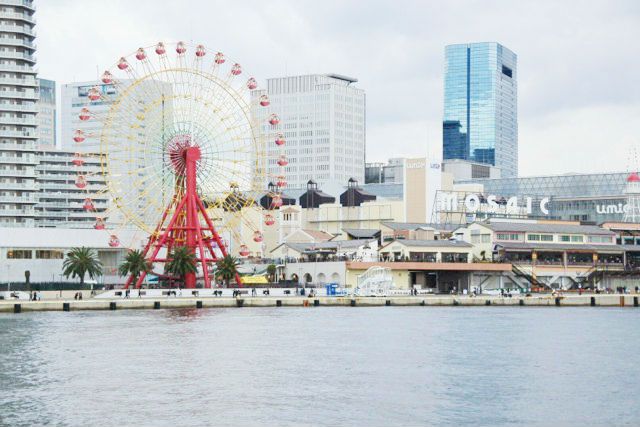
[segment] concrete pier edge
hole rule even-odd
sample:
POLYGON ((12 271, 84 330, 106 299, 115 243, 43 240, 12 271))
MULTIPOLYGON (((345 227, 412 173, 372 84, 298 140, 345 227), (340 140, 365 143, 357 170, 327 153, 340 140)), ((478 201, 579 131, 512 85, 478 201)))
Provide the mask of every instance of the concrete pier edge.
POLYGON ((240 298, 222 297, 208 298, 198 297, 121 299, 55 300, 33 301, 15 300, 0 300, 0 313, 17 313, 33 311, 54 311, 107 310, 116 311, 134 309, 226 308, 277 307, 353 307, 454 306, 458 307, 473 306, 498 307, 502 306, 543 307, 638 307, 638 295, 630 295, 608 294, 609 295, 555 296, 546 295, 525 297, 519 296, 509 298, 496 296, 483 296, 477 297, 445 295, 434 296, 340 297, 315 297, 311 299, 303 297, 250 297, 240 298))

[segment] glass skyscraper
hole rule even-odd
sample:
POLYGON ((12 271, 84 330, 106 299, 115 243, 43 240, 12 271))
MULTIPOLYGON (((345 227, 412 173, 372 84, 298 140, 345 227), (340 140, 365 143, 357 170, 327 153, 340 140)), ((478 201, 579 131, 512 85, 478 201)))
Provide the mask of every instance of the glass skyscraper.
POLYGON ((450 45, 445 48, 445 80, 443 134, 443 159, 459 159, 482 163, 490 164, 500 168, 502 177, 517 177, 518 160, 517 131, 517 57, 515 53, 495 42, 450 45))

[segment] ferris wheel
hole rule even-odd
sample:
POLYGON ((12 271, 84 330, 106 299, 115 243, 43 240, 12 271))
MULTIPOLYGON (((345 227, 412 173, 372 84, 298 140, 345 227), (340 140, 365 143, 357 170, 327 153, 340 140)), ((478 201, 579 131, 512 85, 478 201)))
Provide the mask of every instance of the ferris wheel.
POLYGON ((256 95, 257 80, 246 73, 240 64, 227 58, 223 53, 209 50, 203 46, 177 42, 138 49, 130 55, 120 58, 112 68, 101 75, 101 84, 88 89, 89 105, 81 109, 78 117, 81 122, 100 124, 92 130, 78 128, 72 137, 79 146, 90 142, 100 147, 99 154, 77 153, 73 163, 79 167, 75 186, 87 189, 84 210, 96 213, 95 228, 109 230, 113 242, 120 245, 117 230, 133 226, 150 237, 147 249, 157 243, 168 228, 174 227, 163 244, 166 252, 179 243, 191 244, 196 253, 200 250, 204 271, 207 260, 233 251, 241 256, 249 255, 247 238, 255 244, 263 241, 263 228, 275 225, 274 215, 260 207, 260 198, 265 195, 267 182, 277 182, 277 186, 270 186, 270 208, 277 209, 282 203, 281 191, 286 186, 285 167, 288 163, 284 150, 285 142, 278 115, 270 111, 270 100, 266 94, 256 95), (101 171, 111 202, 108 207, 98 208, 90 191, 93 176, 84 169, 89 156, 100 156, 101 171), (274 176, 267 174, 269 162, 279 165, 280 171, 274 176), (196 199, 179 204, 191 191, 196 199), (211 247, 211 256, 207 258, 204 252, 208 243, 211 247), (201 239, 188 235, 190 227, 201 239), (266 144, 274 144, 279 150, 269 150, 266 144), (276 153, 276 158, 270 160, 267 153, 276 153))

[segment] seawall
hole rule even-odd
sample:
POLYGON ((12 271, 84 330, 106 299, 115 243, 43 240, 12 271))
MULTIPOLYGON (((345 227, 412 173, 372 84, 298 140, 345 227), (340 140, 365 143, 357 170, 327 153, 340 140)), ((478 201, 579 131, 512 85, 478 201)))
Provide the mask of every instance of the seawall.
POLYGON ((353 307, 412 306, 480 306, 491 307, 495 306, 552 307, 638 307, 640 295, 601 294, 597 295, 568 296, 558 297, 545 295, 525 297, 517 296, 513 297, 485 296, 474 297, 464 296, 403 296, 381 297, 319 297, 309 298, 298 296, 274 297, 244 297, 240 298, 220 297, 200 297, 129 298, 70 300, 45 300, 41 301, 7 300, 0 301, 0 312, 9 313, 17 313, 31 311, 62 311, 95 310, 204 308, 279 307, 323 307, 330 306, 353 307))

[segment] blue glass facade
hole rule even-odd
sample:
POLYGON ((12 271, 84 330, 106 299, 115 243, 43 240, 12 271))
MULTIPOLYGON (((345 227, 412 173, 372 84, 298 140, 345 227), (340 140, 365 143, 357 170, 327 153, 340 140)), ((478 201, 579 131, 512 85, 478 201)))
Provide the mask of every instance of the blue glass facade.
POLYGON ((443 158, 468 160, 493 165, 501 169, 502 177, 517 177, 518 158, 517 141, 517 56, 507 48, 496 42, 449 45, 445 50, 445 87, 443 133, 443 158))

